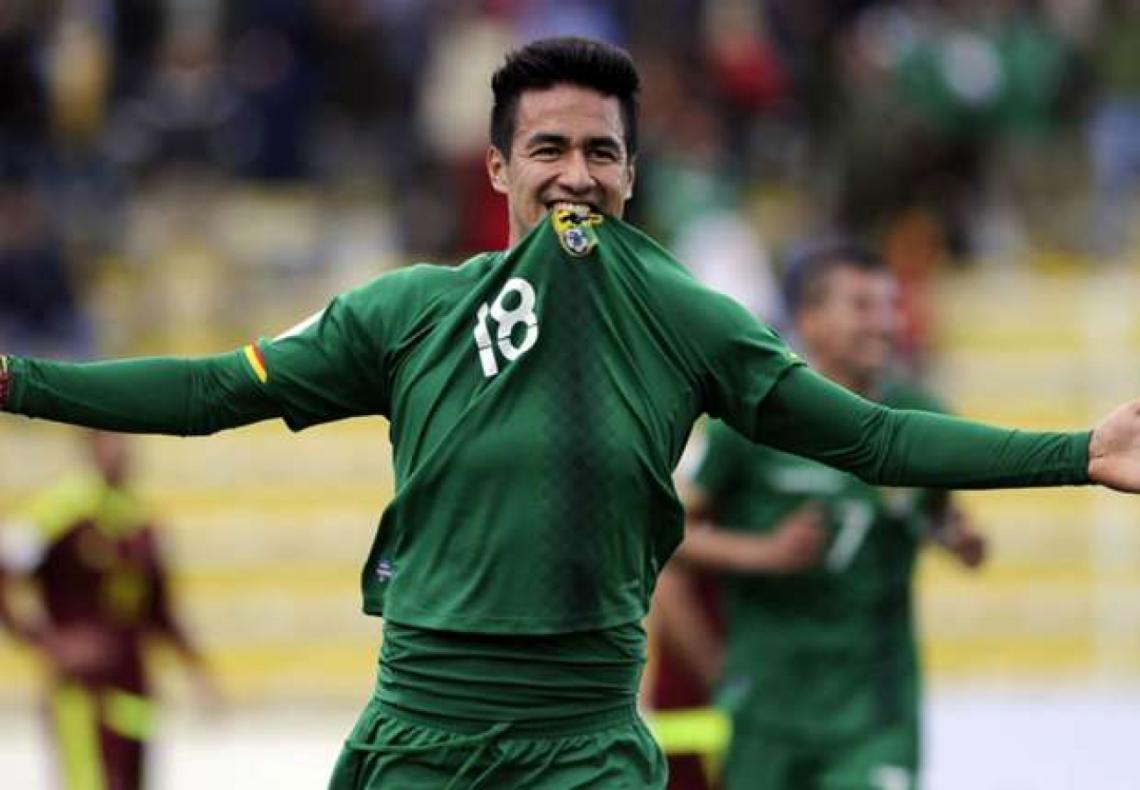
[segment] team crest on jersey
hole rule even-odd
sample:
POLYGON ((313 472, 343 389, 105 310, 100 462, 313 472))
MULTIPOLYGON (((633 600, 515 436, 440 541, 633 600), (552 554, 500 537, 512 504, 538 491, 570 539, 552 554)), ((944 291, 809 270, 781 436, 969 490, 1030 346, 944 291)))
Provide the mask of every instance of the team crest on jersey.
POLYGON ((604 220, 604 216, 591 210, 589 206, 581 205, 561 204, 553 211, 552 220, 554 229, 561 245, 568 254, 575 257, 585 257, 597 246, 597 237, 594 227, 604 220))

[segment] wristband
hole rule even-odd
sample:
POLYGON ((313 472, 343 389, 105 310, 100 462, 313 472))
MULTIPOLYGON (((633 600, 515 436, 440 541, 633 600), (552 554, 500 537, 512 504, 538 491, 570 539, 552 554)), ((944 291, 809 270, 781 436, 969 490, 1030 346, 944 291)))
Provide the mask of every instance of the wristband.
POLYGON ((10 379, 9 360, 6 355, 0 355, 0 411, 6 410, 8 402, 10 385, 10 379))

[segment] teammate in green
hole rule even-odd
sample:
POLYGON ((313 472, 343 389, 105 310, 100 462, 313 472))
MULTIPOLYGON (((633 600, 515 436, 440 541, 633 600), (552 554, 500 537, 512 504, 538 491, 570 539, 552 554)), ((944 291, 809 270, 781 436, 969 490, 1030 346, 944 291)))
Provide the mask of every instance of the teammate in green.
MULTIPOLYGON (((984 558, 984 542, 951 508, 946 491, 877 488, 831 468, 749 442, 719 421, 708 426, 702 460, 686 489, 693 524, 679 554, 684 561, 672 574, 689 564, 720 572, 727 611, 727 650, 721 695, 733 718, 733 737, 726 768, 728 790, 793 790, 840 787, 856 790, 907 790, 916 787, 919 766, 920 676, 913 626, 911 584, 917 551, 926 540, 935 540, 972 568, 984 558), (795 573, 748 573, 740 558, 763 555, 764 547, 781 538, 811 568, 795 573), (789 535, 809 532, 826 534, 824 543, 789 535)), ((870 251, 844 241, 819 245, 798 257, 789 270, 788 306, 813 368, 865 396, 890 407, 942 411, 936 400, 889 373, 898 321, 895 280, 870 251)))
POLYGON ((489 176, 508 201, 511 249, 477 256, 457 268, 414 266, 385 276, 336 298, 326 310, 289 333, 228 354, 192 360, 159 358, 76 365, 17 357, 0 359, 0 408, 32 416, 127 431, 203 434, 275 417, 296 429, 355 415, 384 414, 390 423, 397 486, 361 575, 365 610, 386 618, 377 692, 346 743, 332 787, 652 788, 664 786, 665 762, 636 712, 635 699, 646 639, 641 626, 658 573, 682 537, 684 515, 670 478, 695 419, 707 411, 750 438, 825 461, 881 484, 978 487, 1099 483, 1140 490, 1140 406, 1122 407, 1093 433, 1025 433, 874 405, 811 372, 740 305, 699 285, 654 242, 619 219, 634 184, 638 75, 627 55, 602 43, 553 38, 513 52, 495 76, 489 176))

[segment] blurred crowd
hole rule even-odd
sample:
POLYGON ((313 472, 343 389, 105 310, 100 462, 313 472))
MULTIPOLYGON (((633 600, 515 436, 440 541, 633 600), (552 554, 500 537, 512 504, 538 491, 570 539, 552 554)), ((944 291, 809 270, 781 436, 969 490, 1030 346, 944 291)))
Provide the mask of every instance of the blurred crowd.
POLYGON ((643 144, 633 219, 763 315, 779 314, 768 260, 784 256, 793 239, 843 231, 878 243, 906 282, 918 283, 937 265, 998 253, 1008 258, 1045 246, 1116 257, 1128 249, 1129 197, 1140 170, 1140 3, 1136 0, 234 0, 7 0, 0 4, 0 340, 8 350, 85 354, 102 344, 83 308, 85 291, 116 267, 152 267, 167 247, 211 241, 223 271, 244 263, 283 274, 330 267, 348 255, 375 261, 450 260, 504 243, 504 214, 483 173, 490 73, 512 45, 543 35, 578 34, 614 41, 631 51, 643 71, 643 144), (269 229, 257 233, 260 206, 286 196, 302 214, 270 211, 269 229))

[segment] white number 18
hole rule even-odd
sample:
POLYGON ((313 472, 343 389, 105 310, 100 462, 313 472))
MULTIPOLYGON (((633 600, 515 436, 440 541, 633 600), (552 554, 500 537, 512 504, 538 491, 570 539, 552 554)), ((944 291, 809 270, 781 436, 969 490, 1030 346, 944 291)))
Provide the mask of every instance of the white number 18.
POLYGON ((489 378, 498 374, 499 366, 495 351, 496 346, 500 354, 508 361, 513 361, 532 348, 538 339, 539 331, 535 311, 536 296, 532 286, 523 278, 510 278, 491 305, 484 302, 479 309, 473 334, 484 376, 489 378), (520 322, 526 325, 525 333, 517 345, 512 338, 513 331, 520 322), (507 309, 504 304, 510 294, 518 294, 519 302, 513 309, 507 309), (493 344, 491 334, 488 328, 488 318, 493 319, 498 326, 496 334, 497 343, 493 344))

